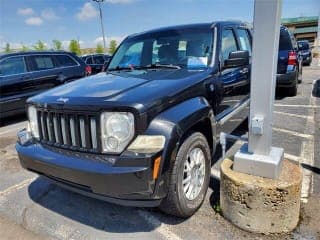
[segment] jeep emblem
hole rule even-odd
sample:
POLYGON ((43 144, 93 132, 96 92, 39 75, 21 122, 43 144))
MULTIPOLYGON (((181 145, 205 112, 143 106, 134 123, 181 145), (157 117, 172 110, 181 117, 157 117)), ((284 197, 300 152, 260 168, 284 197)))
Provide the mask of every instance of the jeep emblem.
POLYGON ((68 99, 70 98, 65 98, 61 97, 56 100, 56 101, 65 103, 70 100, 68 99))

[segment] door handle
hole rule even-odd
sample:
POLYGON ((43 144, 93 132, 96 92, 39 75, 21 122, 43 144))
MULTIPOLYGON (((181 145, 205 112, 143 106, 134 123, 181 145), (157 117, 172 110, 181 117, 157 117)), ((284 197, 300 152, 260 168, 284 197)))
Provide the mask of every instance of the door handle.
POLYGON ((241 73, 243 74, 248 73, 248 68, 244 68, 240 70, 240 74, 241 73))

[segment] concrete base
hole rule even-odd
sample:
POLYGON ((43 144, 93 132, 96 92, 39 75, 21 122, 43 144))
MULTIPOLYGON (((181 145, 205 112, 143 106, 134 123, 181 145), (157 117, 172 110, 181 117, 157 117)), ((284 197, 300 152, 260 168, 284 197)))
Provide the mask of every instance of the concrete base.
POLYGON ((220 201, 223 216, 237 226, 247 231, 267 234, 272 233, 282 233, 292 231, 297 225, 299 220, 300 206, 300 200, 302 176, 302 171, 299 165, 284 159, 282 170, 278 180, 254 176, 238 172, 232 170, 233 161, 229 159, 225 159, 221 165, 220 201))
POLYGON ((265 177, 270 178, 277 179, 279 176, 281 171, 284 152, 285 151, 281 148, 272 147, 269 156, 265 156, 256 154, 248 153, 248 145, 246 142, 241 148, 234 156, 234 165, 233 169, 236 171, 257 176, 265 177))

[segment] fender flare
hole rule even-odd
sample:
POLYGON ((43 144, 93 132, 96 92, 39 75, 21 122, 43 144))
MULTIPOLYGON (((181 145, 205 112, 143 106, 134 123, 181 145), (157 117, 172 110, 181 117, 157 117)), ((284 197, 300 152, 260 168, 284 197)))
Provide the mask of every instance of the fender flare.
POLYGON ((159 172, 161 172, 160 176, 157 180, 154 195, 155 198, 163 198, 166 194, 165 180, 164 177, 170 168, 171 163, 175 158, 183 137, 190 129, 201 121, 210 120, 212 135, 212 141, 215 146, 216 142, 216 123, 212 108, 205 97, 197 97, 195 98, 189 99, 174 106, 166 110, 153 119, 145 132, 146 135, 161 135, 165 136, 166 140, 162 155, 162 159, 159 172))

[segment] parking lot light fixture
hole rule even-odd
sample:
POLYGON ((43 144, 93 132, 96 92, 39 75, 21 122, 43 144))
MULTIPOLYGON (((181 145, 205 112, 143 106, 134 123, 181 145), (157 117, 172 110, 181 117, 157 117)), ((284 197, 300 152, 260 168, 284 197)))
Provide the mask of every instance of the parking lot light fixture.
POLYGON ((98 3, 99 9, 100 19, 101 29, 103 40, 104 52, 106 52, 106 42, 104 30, 103 19, 101 4, 101 2, 102 4, 104 0, 92 0, 98 3))

